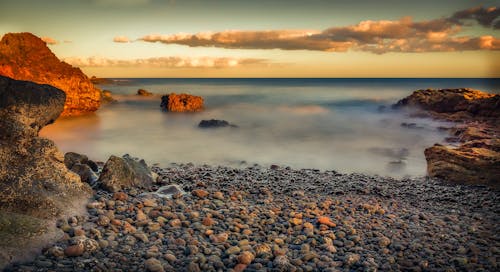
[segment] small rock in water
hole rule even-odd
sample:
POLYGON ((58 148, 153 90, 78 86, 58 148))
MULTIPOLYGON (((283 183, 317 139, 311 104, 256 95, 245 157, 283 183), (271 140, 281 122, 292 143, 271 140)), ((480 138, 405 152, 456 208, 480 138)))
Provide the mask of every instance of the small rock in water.
POLYGON ((236 128, 237 126, 230 123, 224 120, 220 120, 213 119, 209 120, 203 120, 199 123, 198 127, 203 128, 212 128, 231 127, 236 128))

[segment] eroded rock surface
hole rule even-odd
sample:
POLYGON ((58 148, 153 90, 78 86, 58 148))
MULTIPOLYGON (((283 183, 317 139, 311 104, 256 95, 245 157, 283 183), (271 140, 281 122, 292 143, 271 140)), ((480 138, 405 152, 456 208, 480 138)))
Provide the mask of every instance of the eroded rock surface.
POLYGON ((128 155, 122 156, 124 157, 111 156, 105 164, 98 181, 103 188, 111 192, 116 192, 125 189, 129 189, 133 187, 146 188, 150 188, 154 181, 153 174, 147 165, 144 160, 136 160, 128 155))
POLYGON ((195 112, 202 111, 204 106, 204 101, 202 97, 188 94, 178 94, 173 93, 166 95, 162 96, 161 106, 162 110, 172 112, 195 112))
POLYGON ((80 69, 61 61, 51 52, 44 41, 30 33, 9 33, 4 35, 0 43, 0 75, 6 76, 14 79, 31 81, 41 84, 48 84, 62 90, 66 93, 66 99, 62 116, 68 116, 81 114, 95 111, 100 107, 101 92, 80 69))

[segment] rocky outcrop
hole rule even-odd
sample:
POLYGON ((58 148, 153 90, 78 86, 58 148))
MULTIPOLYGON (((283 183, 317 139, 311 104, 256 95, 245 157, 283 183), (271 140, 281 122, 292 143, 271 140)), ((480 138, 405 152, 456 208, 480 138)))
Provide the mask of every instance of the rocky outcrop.
POLYGON ((454 121, 461 121, 465 119, 489 119, 500 118, 500 95, 487 93, 477 90, 465 88, 459 89, 440 89, 436 90, 432 89, 420 90, 415 91, 409 96, 399 101, 393 108, 412 107, 423 110, 429 113, 434 117, 454 121))
POLYGON ((450 148, 437 144, 425 150, 425 154, 428 164, 427 169, 430 176, 439 178, 456 183, 467 184, 484 184, 496 187, 500 187, 499 181, 500 173, 500 140, 495 139, 491 140, 478 140, 468 142, 455 149, 450 148))
POLYGON ((20 81, 0 76, 0 219, 0 268, 10 259, 15 260, 28 255, 26 247, 30 249, 34 248, 33 243, 41 243, 39 239, 48 233, 47 227, 50 221, 75 209, 91 195, 91 190, 89 186, 81 182, 79 176, 68 170, 64 164, 64 158, 52 141, 38 137, 39 130, 46 125, 51 123, 63 112, 65 97, 64 92, 52 86, 36 84, 32 82, 20 81))
POLYGON ((154 94, 144 89, 138 89, 137 94, 137 95, 142 96, 151 96, 154 94))
POLYGON ((66 63, 59 60, 50 50, 44 41, 30 33, 9 33, 4 35, 0 43, 0 75, 6 76, 14 79, 30 81, 41 84, 48 84, 62 90, 66 93, 66 99, 62 116, 69 116, 96 111, 100 105, 101 93, 81 70, 66 63))
POLYGON ((212 128, 231 127, 236 128, 237 126, 228 122, 224 120, 210 119, 212 120, 202 120, 198 125, 199 128, 212 128))
POLYGON ((77 175, 69 171, 64 164, 64 158, 52 141, 38 137, 39 130, 46 125, 52 123, 63 110, 65 97, 64 92, 48 85, 39 85, 34 83, 14 80, 4 77, 0 77, 0 139, 0 209, 42 218, 48 218, 60 214, 66 207, 69 200, 74 197, 81 197, 90 193, 90 188, 81 182, 77 175))
POLYGON ((186 94, 178 94, 173 93, 166 95, 162 96, 161 106, 162 110, 172 112, 195 112, 202 111, 204 106, 204 102, 203 97, 186 94))
POLYGON ((147 165, 144 160, 137 160, 125 154, 123 157, 111 156, 105 164, 98 181, 101 187, 111 192, 116 192, 125 189, 129 189, 133 187, 146 188, 150 188, 155 181, 153 175, 153 174, 147 165))
POLYGON ((451 147, 438 144, 426 149, 424 153, 427 161, 427 170, 429 176, 443 179, 451 182, 463 184, 484 184, 494 187, 500 187, 500 105, 500 95, 487 93, 470 89, 443 89, 439 90, 418 90, 408 97, 399 101, 393 108, 410 107, 419 114, 423 112, 437 119, 460 122, 460 124, 448 130, 453 135, 447 138, 448 141, 462 143, 457 147, 451 147))

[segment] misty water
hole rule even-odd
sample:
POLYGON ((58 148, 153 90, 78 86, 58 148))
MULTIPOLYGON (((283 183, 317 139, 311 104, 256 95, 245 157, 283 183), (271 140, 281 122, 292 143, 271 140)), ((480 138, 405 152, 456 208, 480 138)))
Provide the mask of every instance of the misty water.
POLYGON ((111 90, 118 102, 104 106, 95 113, 80 117, 61 119, 43 129, 41 135, 53 139, 63 152, 74 151, 88 155, 93 160, 104 161, 111 155, 122 155, 127 153, 145 159, 149 164, 158 163, 162 166, 167 166, 171 163, 187 163, 246 167, 258 164, 267 167, 272 164, 297 168, 311 168, 323 170, 334 170, 345 173, 355 172, 396 177, 426 175, 426 165, 423 150, 437 142, 442 143, 447 133, 437 128, 451 124, 418 118, 410 118, 407 114, 390 110, 381 110, 380 106, 389 106, 419 88, 434 88, 470 87, 491 92, 498 90, 498 81, 478 79, 264 79, 120 79, 111 85, 101 85, 101 89, 111 90), (188 93, 205 97, 205 111, 198 113, 163 113, 160 108, 161 95, 171 92, 188 93), (222 119, 238 126, 238 128, 201 129, 196 126, 202 119, 222 119), (140 87, 158 95, 151 97, 141 97, 134 95, 140 87), (414 128, 404 127, 401 123, 416 123, 414 128))

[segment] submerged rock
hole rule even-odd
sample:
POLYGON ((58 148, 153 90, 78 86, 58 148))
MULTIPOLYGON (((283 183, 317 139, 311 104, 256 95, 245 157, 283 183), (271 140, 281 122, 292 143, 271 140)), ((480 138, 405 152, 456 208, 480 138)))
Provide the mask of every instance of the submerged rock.
POLYGON ((103 90, 101 94, 101 102, 105 104, 114 103, 118 101, 112 97, 112 92, 108 90, 103 90))
POLYGON ((144 89, 138 89, 137 94, 137 95, 142 96, 151 96, 154 94, 144 89))
POLYGON ((123 157, 111 156, 105 164, 98 181, 103 188, 111 192, 116 192, 124 189, 136 187, 145 188, 150 188, 154 181, 153 174, 147 165, 144 160, 136 160, 128 155, 124 155, 123 157))
POLYGON ((198 125, 199 128, 214 128, 227 127, 231 127, 236 128, 237 126, 228 122, 224 120, 220 120, 213 119, 209 120, 202 120, 198 125))
POLYGON ((4 35, 0 43, 0 75, 6 76, 15 79, 32 81, 41 84, 48 84, 64 91, 66 95, 66 99, 62 116, 78 115, 84 113, 96 111, 100 107, 101 92, 80 69, 61 61, 53 54, 44 41, 30 33, 9 33, 4 35))
POLYGON ((162 110, 172 112, 195 112, 202 111, 204 106, 204 101, 202 97, 188 94, 178 94, 173 93, 166 95, 162 96, 161 106, 162 110))

